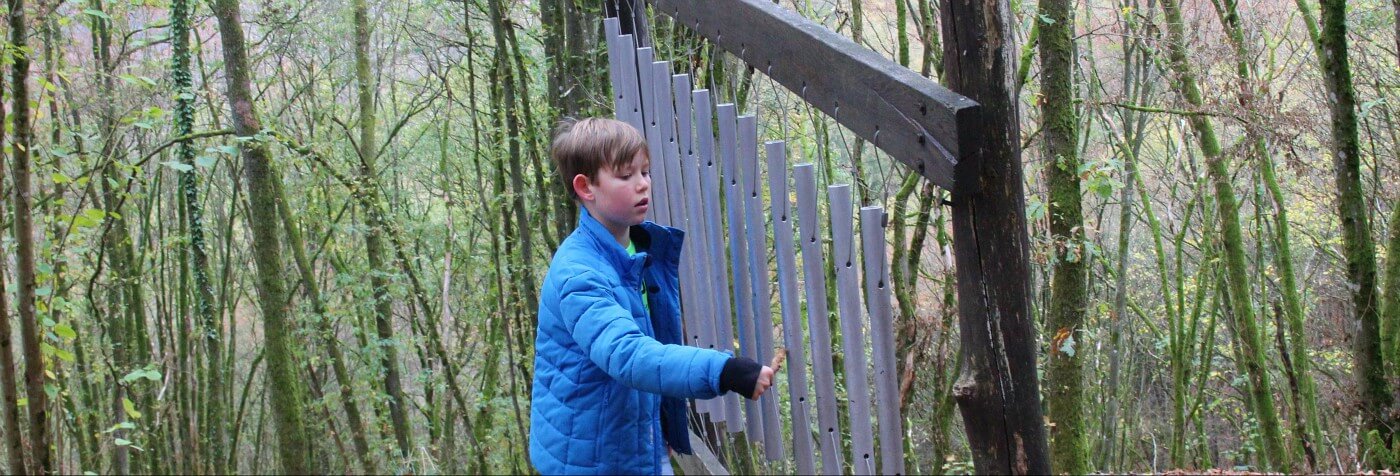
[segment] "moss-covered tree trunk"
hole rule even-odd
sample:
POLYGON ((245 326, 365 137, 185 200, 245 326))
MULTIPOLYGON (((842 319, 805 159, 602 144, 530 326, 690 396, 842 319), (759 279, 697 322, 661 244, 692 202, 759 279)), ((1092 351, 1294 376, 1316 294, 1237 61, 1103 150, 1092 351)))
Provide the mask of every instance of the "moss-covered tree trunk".
POLYGON ((1040 0, 1041 29, 1039 41, 1044 149, 1048 163, 1047 176, 1050 198, 1048 207, 1053 258, 1051 297, 1045 330, 1050 345, 1046 362, 1046 381, 1047 417, 1050 423, 1051 468, 1057 473, 1080 474, 1087 472, 1086 447, 1083 413, 1083 354, 1078 353, 1087 302, 1087 270, 1084 240, 1081 190, 1079 176, 1078 129, 1073 78, 1073 19, 1069 0, 1040 0))
MULTIPOLYGON (((7 260, 0 260, 0 405, 4 405, 3 412, 5 444, 9 473, 15 475, 27 473, 26 468, 19 413, 17 379, 13 346, 13 331, 9 309, 7 288, 5 282, 7 260)), ((0 159, 0 197, 6 196, 7 190, 3 179, 5 164, 0 159)), ((0 99, 0 124, 4 123, 5 110, 4 103, 0 99)), ((5 222, 5 207, 0 206, 0 222, 5 222)), ((5 131, 0 127, 0 145, 4 142, 5 131)), ((0 242, 0 256, 6 256, 4 244, 0 242)), ((4 82, 0 80, 0 92, 4 91, 4 82)))
POLYGON ((1384 357, 1389 369, 1387 376, 1390 379, 1400 378, 1400 206, 1394 206, 1389 225, 1389 242, 1387 246, 1387 262, 1385 274, 1384 302, 1381 327, 1384 332, 1384 357))
MULTIPOLYGON (((1250 399, 1262 432, 1264 464, 1271 469, 1286 470, 1290 468, 1289 455, 1284 444, 1273 396, 1272 387, 1264 359, 1265 352, 1251 299, 1252 294, 1239 217, 1239 205, 1232 185, 1229 159, 1223 154, 1212 122, 1204 114, 1192 114, 1189 119, 1206 160, 1207 170, 1215 188, 1222 243, 1224 248, 1229 302, 1237 339, 1242 347, 1239 364, 1249 381, 1250 399)), ((1202 108, 1204 100, 1186 50, 1184 27, 1180 6, 1177 0, 1163 0, 1162 5, 1167 18, 1170 67, 1177 76, 1176 87, 1183 99, 1194 109, 1202 108)))
POLYGON ((295 212, 290 209, 280 179, 273 182, 278 197, 279 213, 299 274, 301 283, 311 304, 318 333, 329 357, 332 369, 339 385, 341 402, 345 409, 347 422, 361 471, 371 473, 378 471, 367 441, 367 432, 354 391, 354 382, 346 365, 344 356, 330 316, 313 271, 311 260, 306 256, 305 245, 298 228, 295 212))
POLYGON ((280 472, 291 474, 303 474, 315 471, 310 459, 311 443, 304 427, 301 388, 291 344, 294 327, 290 321, 290 303, 283 274, 275 189, 271 181, 277 179, 271 168, 268 146, 257 135, 263 129, 253 99, 244 32, 241 24, 238 0, 215 0, 212 9, 218 22, 223 52, 228 100, 233 113, 236 134, 247 139, 239 145, 249 202, 249 225, 252 231, 253 256, 256 266, 255 284, 262 313, 267 363, 266 376, 274 423, 277 433, 280 472))
POLYGON ((376 168, 378 149, 376 109, 374 102, 374 80, 371 75, 369 52, 370 30, 366 0, 356 0, 353 4, 355 36, 355 65, 359 114, 359 136, 358 140, 359 178, 363 186, 360 190, 369 204, 363 211, 369 226, 365 234, 366 252, 372 290, 376 330, 380 344, 379 355, 384 374, 384 386, 388 394, 391 425, 402 457, 409 457, 411 450, 411 435, 408 423, 392 319, 393 300, 389 292, 389 277, 393 268, 387 263, 384 239, 387 229, 387 218, 380 213, 378 206, 380 199, 376 168))
MULTIPOLYGON (((1250 124, 1246 132, 1246 138, 1259 165, 1262 178, 1272 200, 1275 224, 1272 239, 1275 247, 1274 260, 1278 270, 1286 320, 1287 339, 1285 351, 1290 355, 1290 391, 1296 411, 1297 439, 1310 468, 1317 471, 1317 446, 1322 436, 1318 418, 1315 384, 1312 378, 1306 331, 1304 327, 1304 310, 1294 267, 1286 198, 1277 180, 1273 157, 1266 142, 1263 129, 1266 124, 1250 124)), ((1258 108, 1257 92, 1252 90, 1250 85, 1255 84, 1258 74, 1251 64, 1254 58, 1246 41, 1236 0, 1223 0, 1219 11, 1221 21, 1234 49, 1240 101, 1246 108, 1258 108)), ((1263 111, 1252 111, 1256 118, 1263 111)))
POLYGON ((1354 365, 1362 419, 1362 434, 1375 430, 1388 448, 1392 431, 1388 414, 1394 396, 1385 379, 1379 324, 1380 302, 1377 287, 1377 268, 1375 251, 1362 183, 1355 90, 1353 86, 1347 49, 1345 0, 1322 0, 1321 5, 1321 33, 1319 37, 1322 69, 1332 118, 1332 154, 1337 190, 1337 205, 1344 241, 1348 280, 1351 286, 1355 314, 1354 365))
POLYGON ((24 371, 29 423, 29 448, 28 471, 34 474, 48 474, 52 469, 48 408, 48 395, 43 387, 46 378, 36 311, 36 274, 30 151, 33 139, 28 84, 30 62, 27 44, 28 33, 24 0, 8 0, 9 14, 9 45, 11 57, 11 120, 13 136, 10 146, 12 161, 13 232, 16 248, 14 259, 16 264, 16 305, 21 331, 21 340, 25 357, 24 371))

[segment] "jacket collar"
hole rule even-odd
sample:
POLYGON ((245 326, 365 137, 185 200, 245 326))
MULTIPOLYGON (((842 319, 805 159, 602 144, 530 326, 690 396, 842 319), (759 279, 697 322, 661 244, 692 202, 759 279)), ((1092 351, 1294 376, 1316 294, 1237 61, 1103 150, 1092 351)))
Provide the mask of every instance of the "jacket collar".
POLYGON ((584 207, 580 207, 579 228, 586 236, 590 237, 604 258, 625 280, 633 281, 639 278, 642 268, 652 260, 672 266, 677 266, 684 237, 684 232, 678 229, 662 226, 650 221, 629 228, 630 237, 638 252, 629 256, 627 250, 621 246, 603 224, 594 218, 584 207))

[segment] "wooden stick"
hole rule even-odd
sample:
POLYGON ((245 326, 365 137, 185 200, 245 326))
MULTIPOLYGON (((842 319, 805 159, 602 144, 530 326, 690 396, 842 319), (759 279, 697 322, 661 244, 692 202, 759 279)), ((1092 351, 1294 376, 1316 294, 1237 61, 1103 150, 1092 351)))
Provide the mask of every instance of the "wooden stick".
POLYGON ((772 368, 774 373, 776 374, 780 371, 782 366, 786 359, 786 349, 783 347, 776 347, 773 358, 771 359, 769 367, 772 368))

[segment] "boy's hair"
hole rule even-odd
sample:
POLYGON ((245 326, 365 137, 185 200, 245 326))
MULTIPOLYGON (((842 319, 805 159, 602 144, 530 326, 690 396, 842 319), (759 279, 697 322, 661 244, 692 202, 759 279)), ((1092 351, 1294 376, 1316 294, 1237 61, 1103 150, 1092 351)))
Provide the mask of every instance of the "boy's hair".
POLYGON ((570 196, 576 200, 580 199, 572 184, 573 178, 580 174, 596 181, 598 172, 604 165, 615 171, 627 165, 638 152, 647 153, 646 142, 640 132, 627 123, 609 118, 593 117, 582 119, 566 118, 560 121, 554 132, 551 148, 551 157, 570 196))

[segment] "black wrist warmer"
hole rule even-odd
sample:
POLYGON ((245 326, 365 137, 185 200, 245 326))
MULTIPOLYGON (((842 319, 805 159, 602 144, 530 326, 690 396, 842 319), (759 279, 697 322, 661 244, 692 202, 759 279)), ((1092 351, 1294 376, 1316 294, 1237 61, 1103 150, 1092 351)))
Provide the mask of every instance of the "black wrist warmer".
POLYGON ((752 398, 762 366, 753 360, 742 357, 733 357, 725 363, 720 376, 720 392, 732 391, 746 398, 752 398))

